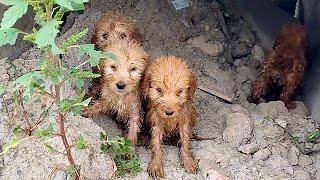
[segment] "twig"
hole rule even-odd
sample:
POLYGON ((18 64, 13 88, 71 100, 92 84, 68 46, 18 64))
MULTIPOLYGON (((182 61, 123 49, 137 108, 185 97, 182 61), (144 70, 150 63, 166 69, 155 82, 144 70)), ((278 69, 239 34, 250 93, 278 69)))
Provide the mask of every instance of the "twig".
POLYGON ((26 110, 25 109, 22 96, 22 92, 20 90, 18 91, 19 95, 19 102, 20 106, 22 109, 24 117, 23 120, 24 118, 27 127, 26 128, 27 133, 30 137, 32 132, 32 130, 31 132, 32 128, 31 124, 29 120, 29 116, 26 110))
POLYGON ((233 100, 234 102, 233 98, 232 98, 221 93, 211 89, 206 88, 206 87, 199 86, 196 88, 202 91, 213 96, 215 96, 228 102, 233 104, 233 100))
POLYGON ((48 175, 46 179, 47 180, 51 180, 53 176, 57 171, 57 170, 61 170, 66 172, 66 168, 61 166, 62 165, 54 165, 53 169, 48 175))

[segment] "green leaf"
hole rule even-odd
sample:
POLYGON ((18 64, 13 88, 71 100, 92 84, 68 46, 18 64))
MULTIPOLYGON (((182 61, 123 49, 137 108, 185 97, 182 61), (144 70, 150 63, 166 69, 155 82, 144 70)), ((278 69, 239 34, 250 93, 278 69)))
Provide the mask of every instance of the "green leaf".
POLYGON ((76 141, 76 149, 83 149, 87 148, 87 142, 84 138, 84 137, 80 135, 81 136, 77 138, 76 141))
POLYGON ((84 80, 82 79, 76 79, 75 84, 78 90, 79 88, 79 90, 83 87, 84 83, 84 80))
POLYGON ((102 132, 100 132, 100 138, 98 138, 102 141, 107 141, 108 139, 108 138, 107 134, 106 134, 102 132))
POLYGON ((28 3, 24 1, 22 1, 14 5, 7 10, 5 12, 2 19, 1 25, 1 29, 4 29, 12 27, 16 22, 19 19, 27 12, 28 7, 28 3))
POLYGON ((110 151, 110 147, 105 144, 101 144, 100 146, 100 150, 105 153, 109 152, 110 151))
POLYGON ((52 146, 46 143, 43 144, 48 148, 50 152, 57 152, 57 150, 52 146))
POLYGON ((22 125, 18 125, 18 126, 14 128, 13 133, 16 135, 21 134, 19 133, 23 132, 23 130, 21 126, 22 125))
POLYGON ((39 72, 37 71, 31 71, 21 76, 14 81, 17 89, 22 86, 23 87, 25 88, 24 94, 24 98, 29 99, 32 95, 34 91, 33 83, 34 79, 34 78, 38 77, 39 78, 41 76, 39 72))
POLYGON ((61 6, 70 10, 73 10, 73 8, 70 0, 55 0, 55 3, 61 6))
POLYGON ((36 34, 36 40, 35 42, 38 46, 40 48, 50 45, 51 47, 51 53, 52 51, 53 55, 56 55, 63 52, 57 47, 55 43, 55 39, 59 31, 58 29, 59 25, 63 22, 55 20, 50 20, 52 21, 48 21, 36 34))
POLYGON ((18 36, 18 35, 21 31, 19 29, 13 28, 10 28, 6 29, 0 29, 0 47, 7 44, 14 45, 18 36))
POLYGON ((118 57, 112 53, 108 52, 102 52, 102 57, 105 58, 112 59, 110 60, 117 61, 118 59, 118 57))
POLYGON ((85 54, 88 54, 86 55, 90 56, 89 61, 90 65, 93 66, 97 66, 99 63, 100 59, 102 56, 102 52, 100 51, 96 51, 94 48, 94 44, 86 44, 82 45, 79 45, 79 55, 81 56, 85 54))
POLYGON ((48 137, 51 136, 54 130, 53 128, 53 124, 50 124, 47 128, 43 129, 44 128, 40 128, 36 129, 35 134, 37 137, 42 138, 48 137))
POLYGON ((18 4, 26 1, 24 0, 0 0, 0 4, 9 5, 13 5, 18 4))
POLYGON ((82 31, 76 34, 72 35, 65 40, 61 43, 61 48, 64 52, 65 51, 67 47, 73 44, 74 44, 87 34, 89 30, 87 27, 86 29, 85 29, 82 31))
POLYGON ((92 98, 91 97, 79 103, 74 104, 73 106, 88 106, 91 101, 92 98))
POLYGON ((317 130, 310 135, 308 137, 308 139, 307 137, 308 142, 316 143, 316 142, 320 137, 320 129, 317 130))
POLYGON ((72 166, 68 166, 67 169, 67 174, 72 175, 81 168, 79 167, 81 166, 75 165, 70 165, 72 166))
POLYGON ((0 96, 4 94, 5 92, 5 86, 2 84, 0 84, 0 96))
POLYGON ((5 154, 6 153, 11 149, 13 149, 17 147, 18 143, 19 143, 17 138, 15 136, 12 140, 11 138, 11 141, 3 145, 2 152, 1 154, 5 154))
POLYGON ((74 78, 84 79, 87 78, 97 78, 101 76, 100 74, 96 74, 90 71, 84 71, 74 70, 71 72, 71 76, 74 78))

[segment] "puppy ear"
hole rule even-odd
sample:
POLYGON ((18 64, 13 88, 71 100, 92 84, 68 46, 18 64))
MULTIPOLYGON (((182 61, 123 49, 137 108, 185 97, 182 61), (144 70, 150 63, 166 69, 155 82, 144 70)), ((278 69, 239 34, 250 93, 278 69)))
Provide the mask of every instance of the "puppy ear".
POLYGON ((150 90, 150 84, 151 76, 147 70, 146 70, 143 75, 141 79, 141 84, 140 86, 141 90, 141 94, 144 100, 146 100, 149 94, 150 90))
POLYGON ((94 44, 96 49, 97 49, 97 44, 96 44, 98 40, 97 33, 95 32, 91 40, 91 43, 94 44))
POLYGON ((139 45, 143 45, 144 41, 142 36, 138 30, 135 30, 131 35, 131 39, 136 42, 139 43, 141 44, 139 45))
POLYGON ((188 100, 192 100, 195 92, 196 86, 196 78, 194 74, 192 73, 191 73, 189 82, 188 95, 188 100))

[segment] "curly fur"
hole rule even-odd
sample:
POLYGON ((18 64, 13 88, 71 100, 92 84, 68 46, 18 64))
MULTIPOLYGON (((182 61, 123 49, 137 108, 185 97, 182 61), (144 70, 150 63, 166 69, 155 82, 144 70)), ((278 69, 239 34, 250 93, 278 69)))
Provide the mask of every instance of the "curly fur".
POLYGON ((142 44, 143 40, 141 35, 135 23, 129 18, 125 16, 118 12, 110 11, 112 12, 105 13, 96 24, 94 34, 91 41, 95 45, 98 50, 102 50, 105 46, 111 45, 112 41, 116 41, 120 39, 125 39, 135 41, 138 43, 142 44))
POLYGON ((281 89, 280 98, 286 105, 289 108, 294 108, 295 104, 291 101, 297 88, 300 87, 303 82, 304 72, 305 74, 306 61, 305 54, 307 45, 306 42, 305 31, 303 25, 296 23, 291 23, 283 26, 283 27, 276 39, 274 44, 274 48, 272 52, 266 57, 265 63, 256 80, 253 85, 252 93, 250 97, 248 97, 248 101, 256 103, 258 102, 262 92, 268 85, 272 85, 281 89))
POLYGON ((195 77, 186 63, 182 59, 172 56, 167 56, 159 58, 148 67, 142 81, 142 92, 143 96, 146 100, 146 123, 151 129, 151 139, 152 159, 148 169, 149 175, 155 177, 164 177, 162 157, 162 149, 161 147, 164 136, 171 136, 178 135, 180 138, 182 163, 187 172, 194 172, 197 168, 197 162, 194 158, 190 150, 189 141, 192 134, 192 129, 196 122, 198 114, 192 103, 193 96, 195 91, 196 83, 195 77))
POLYGON ((99 65, 102 74, 101 81, 101 90, 99 93, 101 98, 88 107, 83 110, 83 116, 90 117, 104 113, 116 113, 118 119, 128 122, 129 130, 127 138, 133 142, 134 149, 137 142, 137 134, 139 130, 142 119, 141 102, 141 94, 139 90, 141 77, 149 62, 147 53, 144 50, 140 44, 132 41, 120 40, 115 43, 104 48, 103 51, 107 51, 113 53, 119 58, 115 61, 105 59, 101 59, 99 65), (118 84, 120 82, 125 85, 125 89, 119 89, 118 84))
MULTIPOLYGON (((102 50, 114 43, 120 40, 134 41, 142 46, 143 39, 135 23, 128 17, 124 16, 120 13, 115 11, 111 11, 101 16, 100 20, 96 23, 95 28, 94 34, 91 40, 91 43, 95 44, 95 48, 98 50, 102 50)), ((97 78, 93 80, 92 85, 89 89, 89 91, 86 95, 85 98, 91 97, 95 100, 100 98, 99 93, 101 90, 102 78, 97 78)), ((100 72, 97 67, 93 67, 92 70, 95 74, 100 72)))

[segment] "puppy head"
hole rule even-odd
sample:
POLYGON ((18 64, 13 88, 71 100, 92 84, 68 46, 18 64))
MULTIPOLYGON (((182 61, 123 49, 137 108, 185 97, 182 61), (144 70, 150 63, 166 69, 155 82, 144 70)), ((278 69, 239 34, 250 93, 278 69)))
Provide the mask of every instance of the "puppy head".
POLYGON ((305 30, 303 25, 299 23, 295 22, 293 23, 285 24, 282 28, 279 34, 276 39, 274 47, 285 46, 291 46, 295 48, 296 49, 300 49, 304 50, 307 46, 307 43, 305 30))
POLYGON ((103 86, 108 88, 112 92, 116 94, 121 95, 129 93, 137 89, 140 83, 140 80, 145 68, 148 63, 148 55, 140 44, 132 41, 120 40, 104 48, 103 51, 109 52, 115 54, 119 60, 116 61, 104 59, 101 60, 99 65, 102 70, 104 80, 104 84, 103 86))
POLYGON ((129 18, 122 15, 118 12, 109 12, 105 14, 104 14, 96 24, 95 27, 95 31, 91 41, 94 45, 95 44, 98 49, 102 49, 103 47, 112 43, 112 41, 116 41, 120 39, 128 39, 142 43, 142 38, 134 22, 130 19, 129 18))
POLYGON ((166 56, 159 58, 148 67, 145 74, 142 85, 143 91, 143 96, 151 102, 152 106, 161 117, 166 118, 172 118, 176 117, 179 113, 183 105, 188 101, 192 100, 195 90, 196 85, 195 82, 195 78, 193 74, 189 68, 186 62, 179 58, 172 56, 166 56))

